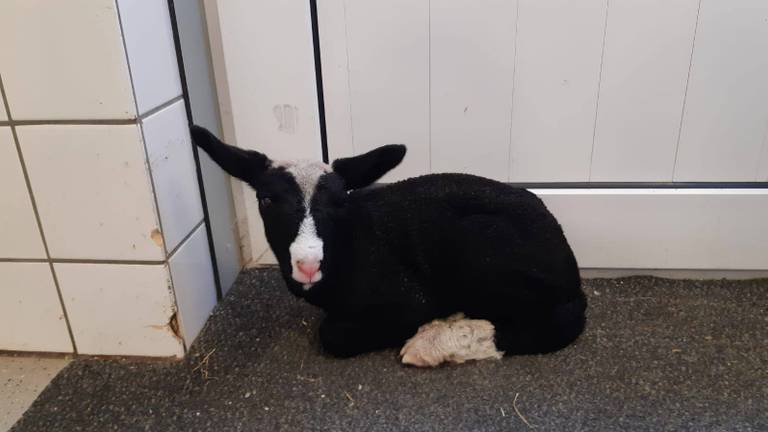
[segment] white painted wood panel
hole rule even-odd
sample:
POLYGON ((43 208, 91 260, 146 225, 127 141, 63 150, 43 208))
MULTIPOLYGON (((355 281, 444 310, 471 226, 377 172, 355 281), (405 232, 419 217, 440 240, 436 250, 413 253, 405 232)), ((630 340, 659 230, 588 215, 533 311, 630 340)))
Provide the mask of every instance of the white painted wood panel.
POLYGON ((560 222, 581 266, 589 268, 760 270, 768 270, 768 223, 768 189, 547 189, 532 191, 539 195, 560 222))
POLYGON ((515 27, 518 2, 505 0, 442 0, 430 3, 430 54, 431 168, 432 172, 461 172, 481 175, 502 181, 508 178, 508 161, 514 64, 515 27))
POLYGON ((325 103, 325 110, 327 141, 329 156, 332 160, 336 157, 354 155, 352 119, 351 114, 350 76, 349 71, 347 11, 346 0, 325 0, 317 4, 321 60, 323 75, 323 88, 325 103))
MULTIPOLYGON (((321 159, 321 150, 312 33, 309 3, 302 0, 269 1, 265 0, 226 0, 207 5, 210 31, 219 32, 212 37, 215 60, 220 63, 215 72, 217 85, 227 89, 219 94, 225 97, 222 113, 226 139, 232 144, 265 152, 273 159, 302 158, 321 159)), ((233 190, 240 234, 245 235, 244 260, 255 260, 268 249, 259 215, 255 192, 237 182, 233 190)))
POLYGON ((403 163, 383 180, 389 181, 399 178, 423 174, 429 170, 429 0, 355 0, 346 2, 351 98, 351 114, 354 134, 353 149, 356 155, 385 144, 400 143, 408 145, 408 154, 403 163))
POLYGON ((763 140, 760 160, 757 173, 756 180, 763 182, 768 182, 768 129, 763 140))
POLYGON ((512 122, 509 180, 521 182, 558 181, 588 181, 605 21, 606 0, 591 0, 575 2, 567 0, 520 0, 517 30, 515 83, 512 122))
POLYGON ((768 2, 761 0, 732 0, 728 1, 702 0, 701 8, 674 179, 678 181, 745 181, 766 180, 765 169, 760 165, 768 123, 768 2))
POLYGON ((591 171, 591 181, 670 181, 672 177, 675 151, 678 135, 698 8, 698 0, 614 0, 609 2, 603 61, 591 171))

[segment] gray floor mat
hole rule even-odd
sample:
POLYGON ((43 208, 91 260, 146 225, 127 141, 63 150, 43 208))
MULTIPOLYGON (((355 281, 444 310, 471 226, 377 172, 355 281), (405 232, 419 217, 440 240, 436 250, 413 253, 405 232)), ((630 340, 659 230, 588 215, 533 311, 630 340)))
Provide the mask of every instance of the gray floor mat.
POLYGON ((134 361, 76 360, 59 374, 12 430, 17 431, 121 430, 184 431, 277 430, 380 431, 501 431, 538 429, 571 431, 668 430, 715 431, 768 430, 768 281, 673 281, 648 277, 584 281, 590 302, 588 329, 575 345, 552 355, 519 357, 425 370, 400 366, 394 349, 342 361, 321 355, 315 331, 321 316, 320 311, 291 297, 275 270, 244 271, 223 303, 219 305, 185 362, 153 363, 134 361))

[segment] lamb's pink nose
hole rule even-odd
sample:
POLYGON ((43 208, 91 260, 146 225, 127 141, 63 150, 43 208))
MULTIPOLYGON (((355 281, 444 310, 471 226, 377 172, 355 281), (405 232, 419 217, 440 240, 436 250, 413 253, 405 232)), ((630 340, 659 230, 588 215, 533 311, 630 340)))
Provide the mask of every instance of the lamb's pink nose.
POLYGON ((319 271, 320 265, 320 261, 298 261, 297 264, 298 270, 304 275, 311 281, 314 275, 319 271))

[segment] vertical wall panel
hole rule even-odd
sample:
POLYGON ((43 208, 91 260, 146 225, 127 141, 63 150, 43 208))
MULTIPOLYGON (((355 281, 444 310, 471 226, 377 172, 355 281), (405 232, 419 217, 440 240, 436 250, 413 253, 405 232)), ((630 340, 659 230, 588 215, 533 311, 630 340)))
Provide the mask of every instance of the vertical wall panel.
POLYGON ((603 62, 591 172, 591 181, 668 181, 672 179, 673 165, 698 10, 698 0, 614 0, 609 2, 603 62))
POLYGON ((354 154, 352 120, 351 116, 350 83, 348 45, 347 37, 348 32, 346 0, 325 0, 317 4, 322 67, 325 104, 326 127, 329 156, 331 160, 335 158, 354 154))
POLYGON ((512 121, 510 169, 509 179, 513 181, 587 181, 589 171, 605 21, 606 0, 594 0, 574 2, 566 0, 520 0, 517 30, 515 85, 512 121))
MULTIPOLYGON (((274 159, 321 158, 321 152, 312 32, 309 2, 302 0, 288 0, 278 1, 229 0, 217 2, 210 8, 220 30, 220 40, 214 40, 224 64, 216 78, 229 87, 230 91, 222 94, 228 99, 228 106, 222 110, 227 138, 235 145, 265 152, 274 159)), ((268 248, 264 235, 255 194, 250 188, 239 183, 233 190, 240 233, 247 235, 249 247, 244 249, 244 258, 249 261, 258 259, 268 248)))
POLYGON ((766 180, 766 175, 759 175, 759 162, 768 124, 768 3, 763 0, 732 0, 728 1, 702 0, 701 9, 675 173, 675 181, 743 181, 766 180))
POLYGON ((758 167, 758 173, 757 171, 756 181, 768 182, 768 131, 767 129, 763 141, 760 160, 758 167))
POLYGON ((429 0, 355 0, 346 2, 351 96, 351 114, 354 131, 354 153, 359 154, 384 144, 393 143, 407 144, 409 150, 405 160, 398 169, 386 177, 384 181, 427 173, 429 167, 429 0))
POLYGON ((432 172, 463 172, 477 174, 500 180, 506 180, 508 175, 508 159, 514 62, 514 45, 517 2, 506 0, 443 0, 431 2, 430 62, 431 140, 432 172))

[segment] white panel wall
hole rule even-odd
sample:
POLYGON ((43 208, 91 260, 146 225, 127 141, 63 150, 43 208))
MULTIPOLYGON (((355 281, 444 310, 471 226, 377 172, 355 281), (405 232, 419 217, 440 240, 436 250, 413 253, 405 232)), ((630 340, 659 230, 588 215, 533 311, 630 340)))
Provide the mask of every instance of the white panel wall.
POLYGON ((605 0, 592 0, 575 2, 566 0, 541 1, 535 0, 520 0, 516 43, 517 57, 515 75, 511 137, 511 153, 508 178, 512 181, 588 181, 603 38, 607 4, 605 0))
POLYGON ((675 181, 768 181, 764 156, 768 129, 768 6, 763 0, 734 0, 728 1, 702 0, 700 17, 689 83, 686 106, 675 174, 675 181))
POLYGON ((517 19, 517 3, 505 0, 445 0, 431 3, 430 18, 430 68, 429 83, 431 90, 429 97, 431 134, 431 171, 457 171, 472 173, 506 181, 509 162, 503 156, 508 155, 509 149, 515 50, 513 44, 500 51, 496 41, 502 40, 513 41, 517 19))
POLYGON ((591 176, 592 181, 671 181, 672 172, 696 22, 698 0, 683 0, 671 2, 664 0, 618 0, 609 2, 608 22, 606 31, 591 176))
POLYGON ((324 29, 319 34, 323 74, 324 97, 327 101, 325 109, 327 138, 329 151, 331 158, 341 155, 350 155, 355 154, 352 124, 350 89, 349 56, 347 8, 347 0, 327 0, 319 3, 317 11, 318 19, 324 29))
MULTIPOLYGON (((409 153, 402 165, 384 180, 415 175, 429 170, 430 143, 429 132, 429 0, 394 0, 390 1, 364 0, 346 0, 349 63, 350 99, 354 153, 359 154, 384 144, 395 143, 409 144, 409 153)), ((336 103, 328 100, 328 105, 336 103)))
POLYGON ((466 0, 393 2, 332 0, 319 3, 320 36, 330 153, 333 158, 358 153, 389 142, 402 142, 410 148, 404 165, 389 179, 430 172, 461 171, 517 182, 752 181, 768 177, 768 106, 762 102, 767 98, 768 36, 764 23, 768 12, 768 3, 754 0, 727 2, 712 0, 594 0, 575 2, 561 0, 471 1, 466 0))
MULTIPOLYGON (((330 0, 317 3, 329 152, 332 159, 361 153, 392 141, 408 145, 405 163, 383 181, 434 172, 461 171, 514 182, 642 182, 755 180, 768 178, 768 118, 764 78, 768 55, 764 23, 768 3, 755 1, 719 2, 712 0, 597 0, 429 1, 330 0)), ((290 95, 304 101, 315 101, 312 76, 313 68, 308 8, 304 3, 255 1, 247 4, 219 1, 222 59, 217 77, 224 100, 222 112, 230 111, 237 144, 271 151, 270 144, 241 142, 256 137, 283 137, 273 123, 274 113, 259 107, 263 100, 290 95), (277 25, 285 29, 282 40, 267 37, 277 25), (286 51, 295 55, 290 61, 280 57, 286 51), (281 60, 291 68, 276 69, 281 60)), ((721 247, 712 257, 694 253, 689 260, 676 253, 667 261, 635 259, 642 254, 660 254, 661 243, 632 251, 619 244, 612 244, 631 255, 615 254, 608 248, 586 260, 591 267, 646 266, 738 266, 734 260, 744 256, 743 265, 764 266, 743 254, 729 256, 721 247)), ((588 211, 589 230, 601 228, 600 213, 621 205, 639 212, 636 202, 662 210, 679 197, 646 199, 628 192, 604 206, 587 192, 562 202, 588 211)), ((690 230, 686 236, 666 236, 680 242, 680 248, 696 248, 706 244, 733 247, 709 222, 693 225, 710 232, 696 240, 690 230)), ((300 158, 320 149, 313 133, 299 143, 287 143, 274 152, 300 158)), ((250 244, 265 247, 260 222, 252 209, 238 213, 248 221, 250 244)), ((728 193, 709 190, 712 213, 727 218, 728 193)), ((694 200, 676 209, 679 223, 703 210, 694 200)), ((626 218, 612 218, 620 238, 633 238, 626 218)), ((745 208, 765 206, 765 201, 744 195, 745 208)), ((589 250, 599 244, 580 237, 589 250)))
MULTIPOLYGON (((229 0, 207 3, 206 8, 209 27, 214 33, 212 40, 214 60, 218 65, 215 71, 224 125, 224 139, 235 145, 264 152, 273 159, 298 158, 320 159, 321 151, 309 2, 299 0, 271 1, 229 0)), ((235 181, 233 191, 238 218, 238 226, 243 244, 243 257, 246 263, 252 263, 268 250, 259 216, 255 192, 235 181)))

